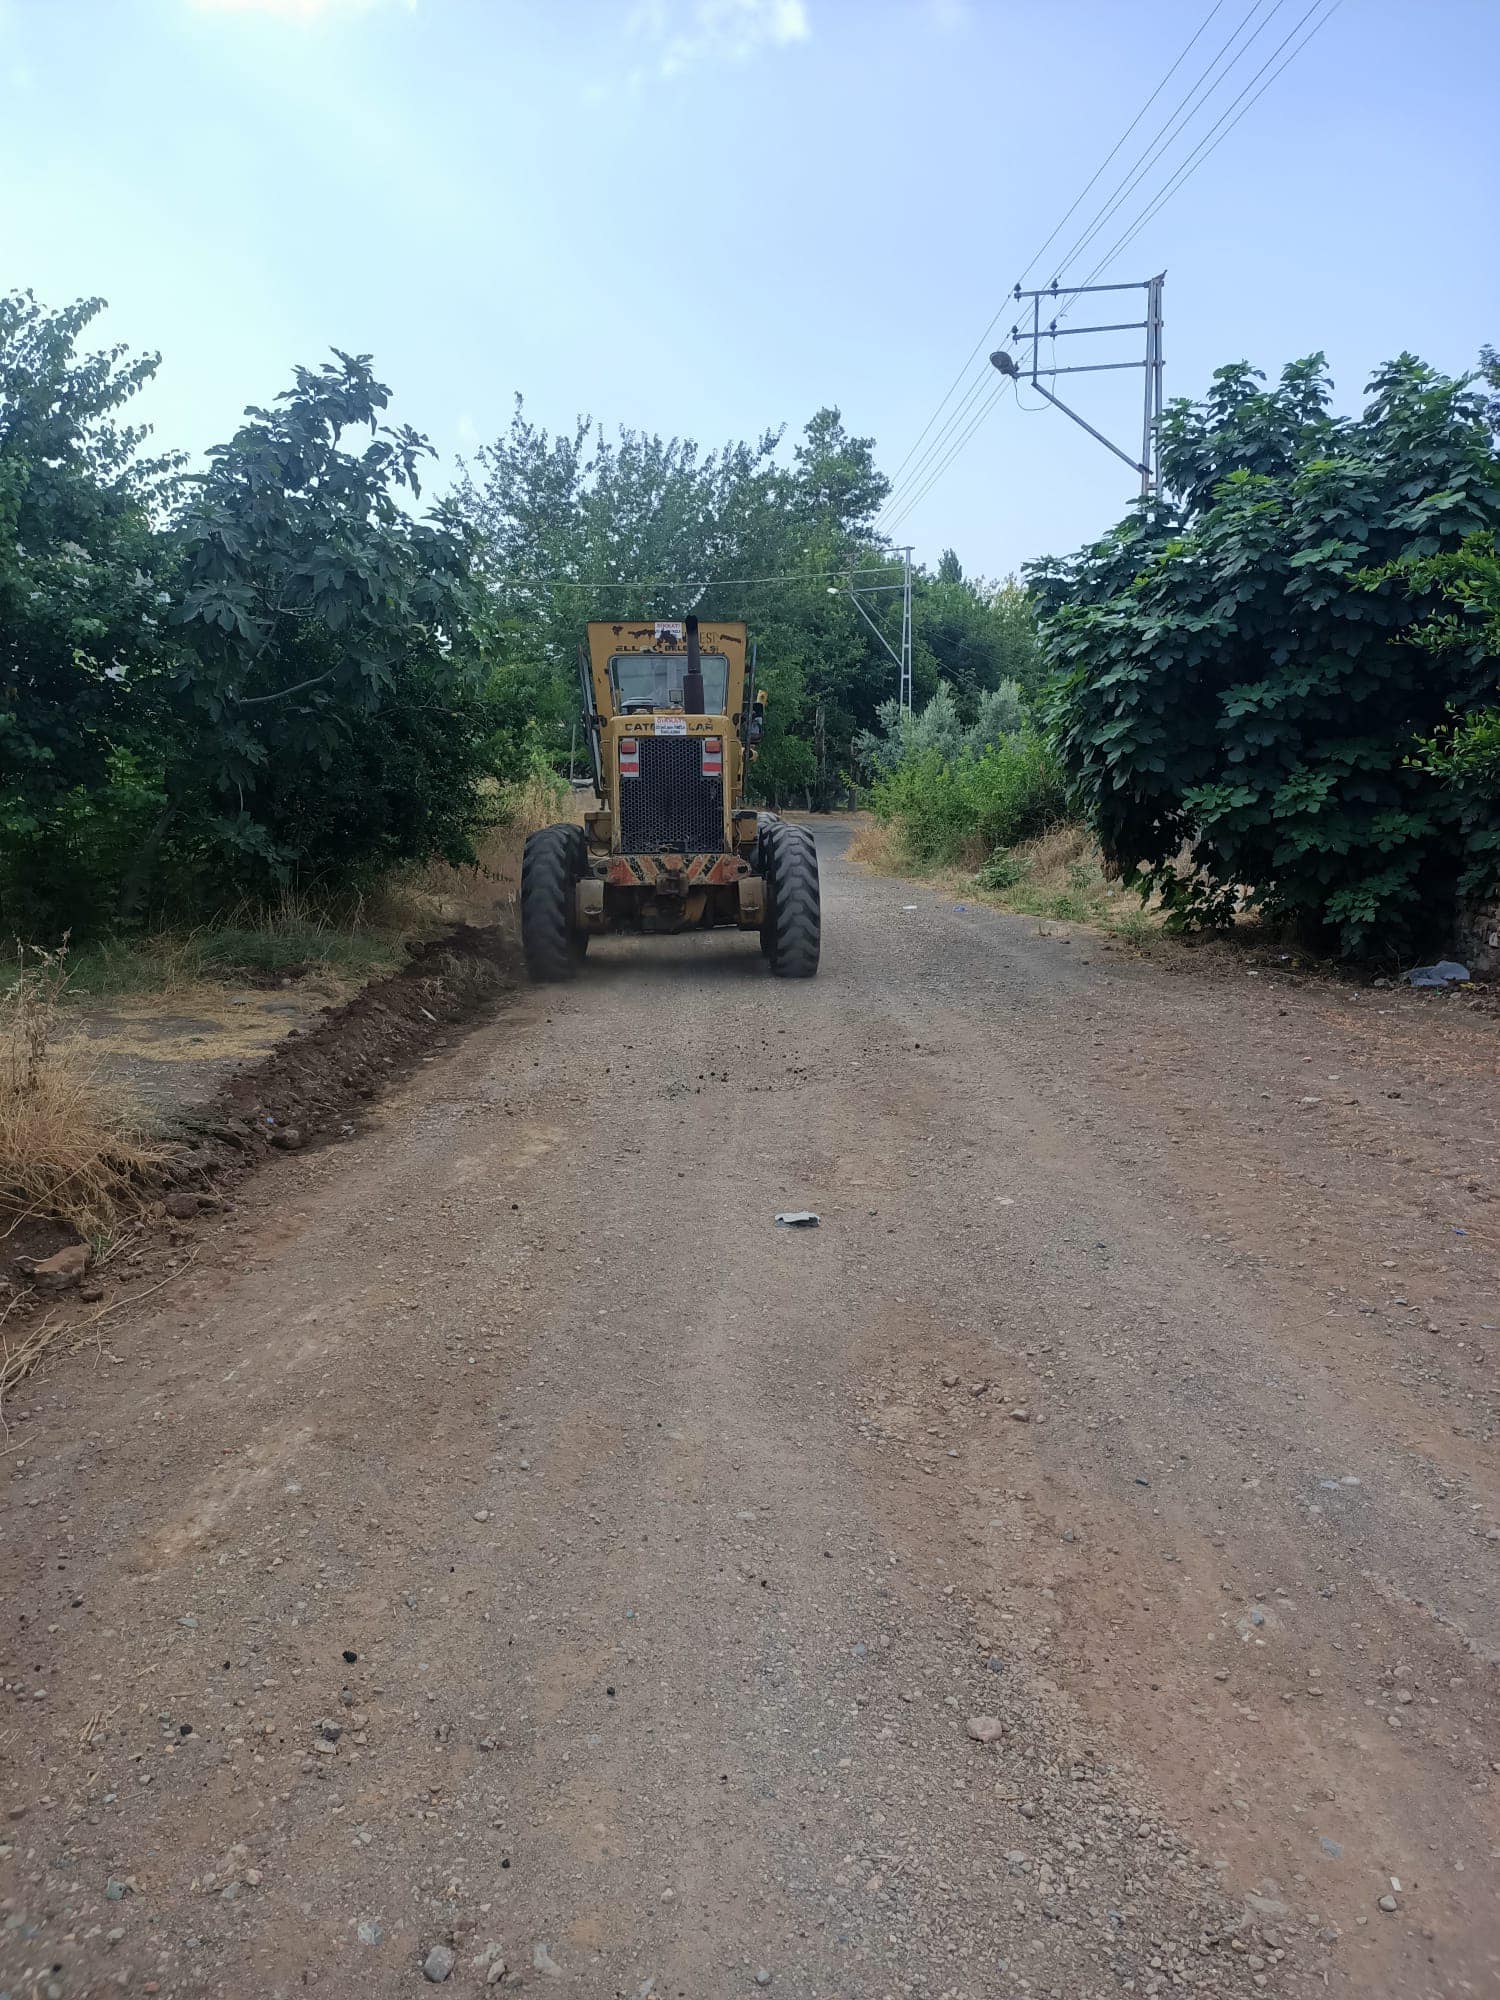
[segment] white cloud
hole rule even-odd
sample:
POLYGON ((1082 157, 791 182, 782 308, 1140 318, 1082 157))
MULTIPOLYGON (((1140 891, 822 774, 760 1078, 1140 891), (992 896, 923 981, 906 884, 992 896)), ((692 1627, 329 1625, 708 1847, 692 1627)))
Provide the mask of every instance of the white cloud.
POLYGON ((371 11, 378 6, 403 3, 409 11, 415 11, 416 0, 189 0, 189 4, 198 11, 212 13, 271 16, 290 20, 313 21, 371 11))
POLYGON ((662 78, 676 78, 692 67, 733 65, 746 62, 764 50, 787 47, 808 39, 811 29, 806 0, 641 0, 628 18, 626 31, 649 51, 652 65, 662 78))

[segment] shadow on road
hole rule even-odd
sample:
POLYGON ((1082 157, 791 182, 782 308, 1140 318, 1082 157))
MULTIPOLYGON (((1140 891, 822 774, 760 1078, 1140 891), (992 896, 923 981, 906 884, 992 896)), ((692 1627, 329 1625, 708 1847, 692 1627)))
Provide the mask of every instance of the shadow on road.
POLYGON ((592 940, 579 979, 593 981, 658 974, 663 978, 739 984, 748 978, 767 979, 769 975, 756 933, 721 932, 610 937, 592 940))

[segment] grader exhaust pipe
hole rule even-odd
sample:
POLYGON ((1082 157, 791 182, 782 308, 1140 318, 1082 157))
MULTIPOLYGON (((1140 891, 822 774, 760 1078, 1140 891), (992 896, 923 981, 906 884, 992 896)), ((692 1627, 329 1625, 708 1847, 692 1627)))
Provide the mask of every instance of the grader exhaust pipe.
POLYGON ((702 715, 705 711, 705 692, 701 664, 698 620, 696 616, 688 616, 685 622, 685 631, 687 656, 683 687, 683 707, 685 713, 702 715))

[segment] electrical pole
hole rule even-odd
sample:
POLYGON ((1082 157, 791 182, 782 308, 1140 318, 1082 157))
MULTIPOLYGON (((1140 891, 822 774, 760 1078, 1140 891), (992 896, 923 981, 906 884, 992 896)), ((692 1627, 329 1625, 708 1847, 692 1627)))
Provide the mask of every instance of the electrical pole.
POLYGON ((1031 300, 1030 326, 1019 321, 1011 328, 1011 341, 1024 352, 1019 364, 1009 352, 998 350, 990 355, 991 364, 1004 376, 1029 381, 1032 388, 1140 474, 1142 499, 1149 499, 1159 488, 1159 435, 1163 393, 1163 273, 1143 281, 1069 288, 1054 280, 1050 287, 1033 290, 1013 289, 1016 301, 1031 300), (1136 459, 1045 386, 1042 377, 1052 380, 1063 374, 1106 372, 1143 367, 1144 381, 1141 455, 1136 459), (1042 302, 1091 294, 1145 291, 1145 318, 1141 321, 1073 327, 1060 325, 1056 315, 1044 326, 1041 320, 1042 302), (1040 344, 1060 337, 1130 332, 1145 331, 1144 360, 1041 366, 1040 344), (1023 350, 1029 345, 1029 361, 1023 350))
POLYGON ((1141 498, 1148 499, 1160 488, 1160 453, 1159 434, 1162 411, 1164 357, 1162 342, 1163 325, 1162 298, 1165 276, 1163 272, 1147 282, 1147 342, 1141 463, 1142 467, 1141 498))
MULTIPOLYGON (((897 551, 903 562, 902 582, 894 584, 856 585, 855 575, 868 573, 851 571, 845 589, 855 607, 898 669, 898 699, 901 712, 909 716, 912 709, 913 603, 912 588, 913 576, 912 545, 907 545, 897 551), (899 591, 902 596, 902 626, 899 651, 893 646, 862 601, 861 592, 870 597, 880 594, 892 594, 899 591)), ((828 595, 845 594, 834 586, 828 586, 828 595)))
POLYGON ((903 615, 899 701, 902 714, 910 715, 912 706, 912 549, 909 544, 904 548, 903 615))

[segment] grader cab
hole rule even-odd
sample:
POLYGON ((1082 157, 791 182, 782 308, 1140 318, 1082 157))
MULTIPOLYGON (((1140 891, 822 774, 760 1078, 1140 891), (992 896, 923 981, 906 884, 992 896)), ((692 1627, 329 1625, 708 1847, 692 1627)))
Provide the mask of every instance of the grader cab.
POLYGON ((745 625, 687 619, 591 623, 580 665, 598 804, 581 825, 554 825, 529 836, 522 861, 521 911, 524 954, 533 980, 552 981, 576 976, 592 936, 609 932, 666 933, 730 926, 757 931, 771 971, 781 977, 812 977, 820 959, 818 855, 808 831, 745 804, 745 778, 761 728, 766 696, 754 690, 745 625))

